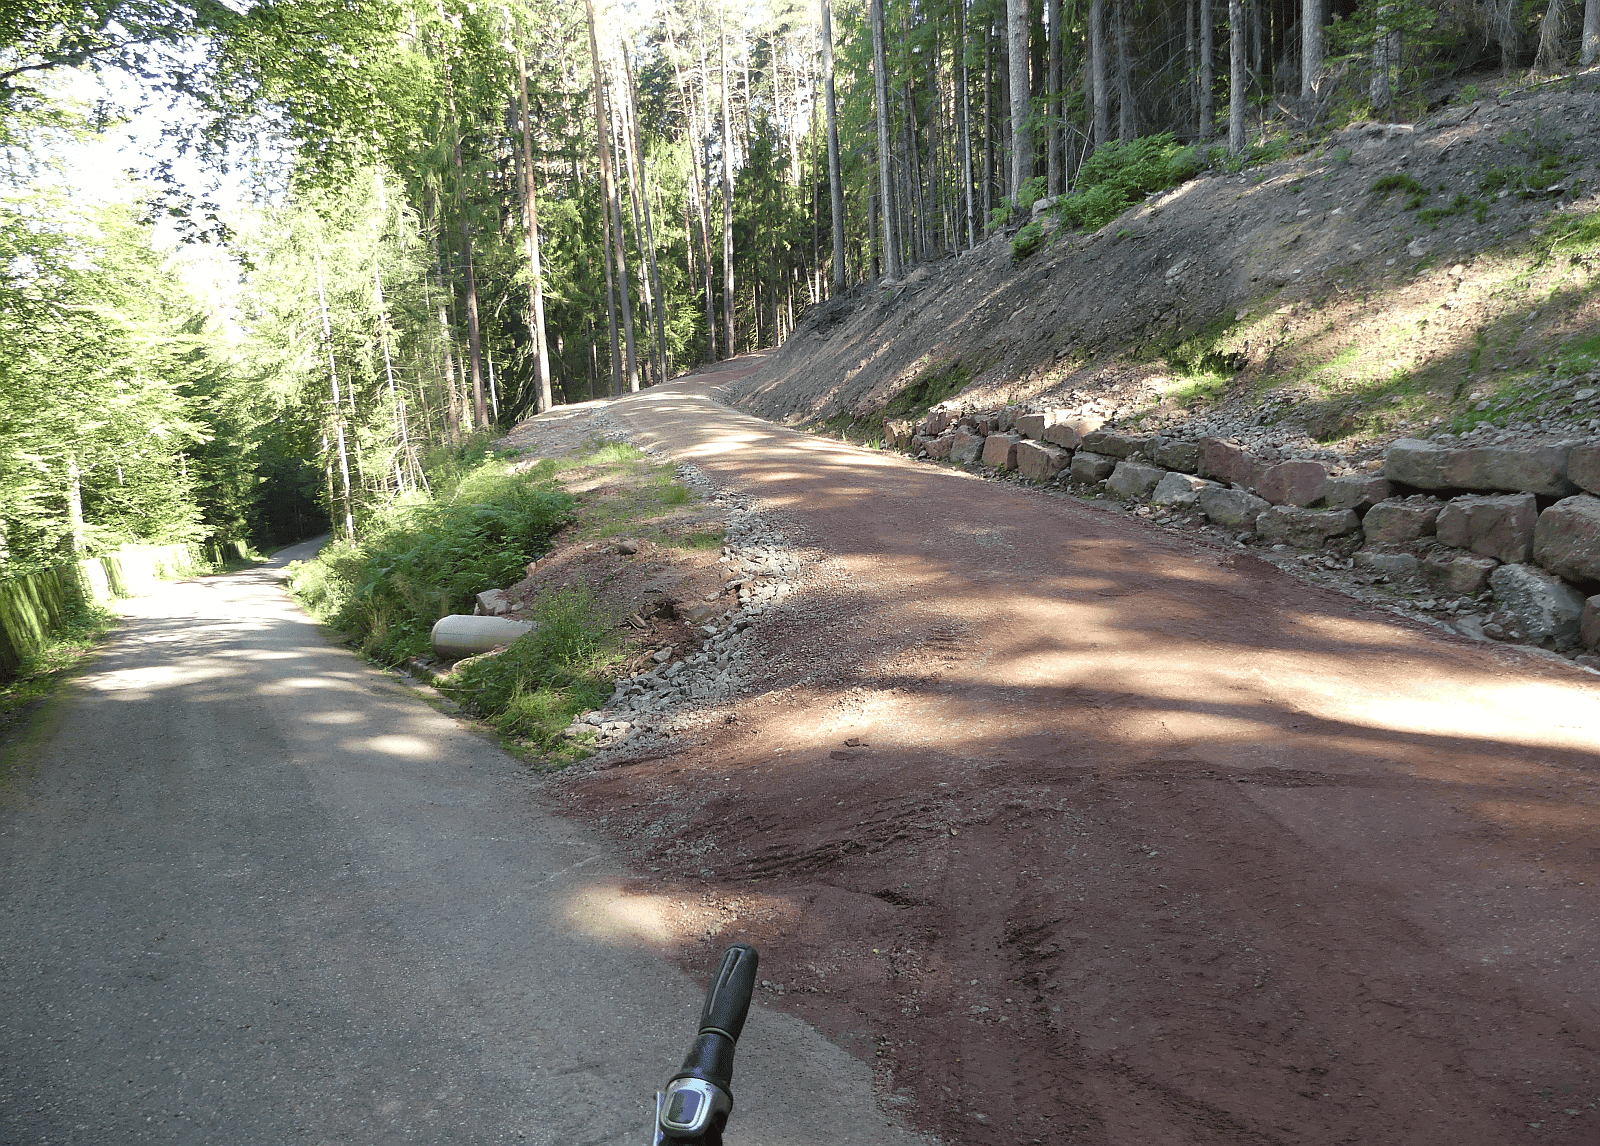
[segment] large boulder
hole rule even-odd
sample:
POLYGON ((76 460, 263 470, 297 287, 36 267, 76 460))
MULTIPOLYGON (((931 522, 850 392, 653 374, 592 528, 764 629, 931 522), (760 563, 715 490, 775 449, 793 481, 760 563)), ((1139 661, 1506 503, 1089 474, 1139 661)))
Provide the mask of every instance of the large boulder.
POLYGON ((1022 439, 1019 435, 1007 432, 996 432, 985 437, 981 458, 983 464, 1008 470, 1015 470, 1017 463, 1017 445, 1022 439))
POLYGON ((1287 506, 1271 506, 1257 518, 1255 526, 1257 536, 1270 543, 1283 543, 1304 549, 1319 548, 1334 538, 1354 533, 1360 528, 1361 521, 1353 511, 1346 509, 1315 509, 1287 506))
POLYGON ((1384 461, 1384 476, 1394 482, 1422 489, 1438 489, 1449 488, 1450 484, 1444 477, 1448 451, 1438 444, 1418 439, 1398 439, 1387 450, 1384 461))
POLYGON ((1389 480, 1379 475, 1367 474, 1352 474, 1327 479, 1324 497, 1324 504, 1331 508, 1349 508, 1361 514, 1390 496, 1391 486, 1389 480))
POLYGON ((1016 444, 1016 469, 1023 478, 1038 483, 1052 481, 1070 463, 1071 455, 1069 451, 1035 441, 1023 440, 1016 444))
POLYGON ((1510 445, 1476 446, 1448 451, 1444 473, 1447 485, 1461 489, 1518 491, 1549 496, 1563 496, 1576 492, 1577 488, 1566 476, 1572 446, 1571 442, 1541 445, 1510 445))
POLYGON ((1151 493, 1151 500, 1155 505, 1184 507, 1195 506, 1202 491, 1208 488, 1221 488, 1217 483, 1186 473, 1168 472, 1157 483, 1151 493))
POLYGON ((1435 530, 1438 541, 1443 545, 1463 549, 1507 563, 1525 563, 1531 554, 1538 512, 1534 494, 1524 493, 1493 496, 1463 496, 1444 504, 1437 517, 1435 530))
POLYGON ((1574 446, 1569 456, 1567 466, 1567 475, 1569 479, 1584 490, 1593 493, 1600 494, 1600 442, 1588 442, 1574 446))
POLYGON ((1437 518, 1443 506, 1437 501, 1419 498, 1386 500, 1372 506, 1362 521, 1362 527, 1367 545, 1404 546, 1435 532, 1437 518))
POLYGON ((955 435, 947 432, 924 440, 924 446, 930 458, 937 459, 948 459, 952 451, 955 435))
POLYGON ((1484 590, 1492 573, 1501 564, 1491 557, 1448 550, 1436 550, 1422 560, 1418 571, 1423 581, 1440 594, 1476 596, 1484 590))
POLYGON ((1384 474, 1393 481, 1423 489, 1502 490, 1560 497, 1572 493, 1577 489, 1566 473, 1573 444, 1471 446, 1458 449, 1418 439, 1400 439, 1393 443, 1385 455, 1384 474))
POLYGON ((1582 594, 1558 578, 1526 564, 1501 565, 1490 575, 1489 582, 1500 612, 1507 614, 1514 620, 1511 639, 1526 643, 1561 649, 1569 648, 1578 643, 1585 600, 1582 594))
POLYGON ((1199 475, 1246 488, 1254 487, 1260 467, 1254 456, 1237 444, 1214 438, 1204 438, 1198 443, 1199 459, 1197 471, 1199 475))
POLYGON ((1535 561, 1549 571, 1573 581, 1600 581, 1600 497, 1581 494, 1558 501, 1540 514, 1535 529, 1533 553, 1535 561))
POLYGON ((1200 457, 1199 447, 1193 443, 1177 439, 1160 439, 1149 447, 1147 451, 1154 461, 1165 468, 1187 474, 1197 474, 1200 457))
POLYGON ((1326 471, 1320 463, 1307 460, 1292 460, 1267 467, 1259 476, 1256 483, 1257 494, 1275 505, 1310 506, 1324 498, 1327 481, 1326 471))
POLYGON ((1118 463, 1117 459, 1093 452, 1082 448, 1074 454, 1070 467, 1070 477, 1073 482, 1090 483, 1101 481, 1113 473, 1118 463))
POLYGON ((1118 462, 1107 483, 1112 492, 1125 499, 1139 499, 1149 495, 1167 473, 1161 467, 1125 460, 1118 462))
POLYGON ((1270 508, 1270 503, 1245 491, 1214 484, 1210 484, 1198 492, 1198 504, 1209 520, 1218 525, 1233 528, 1253 529, 1261 513, 1270 508))
POLYGON ((983 450, 984 435, 971 428, 961 427, 955 432, 948 457, 953 462, 960 465, 970 464, 978 460, 983 450))
POLYGON ((1039 441, 1043 440, 1045 430, 1054 423, 1056 411, 1046 411, 1048 412, 1024 414, 1016 419, 1015 428, 1019 433, 1030 440, 1039 441))
POLYGON ((1584 647, 1594 650, 1600 650, 1600 594, 1587 598, 1580 619, 1580 639, 1584 647))
POLYGON ((1142 453, 1149 439, 1147 436, 1122 434, 1098 429, 1083 436, 1082 448, 1103 455, 1123 459, 1131 458, 1142 453))

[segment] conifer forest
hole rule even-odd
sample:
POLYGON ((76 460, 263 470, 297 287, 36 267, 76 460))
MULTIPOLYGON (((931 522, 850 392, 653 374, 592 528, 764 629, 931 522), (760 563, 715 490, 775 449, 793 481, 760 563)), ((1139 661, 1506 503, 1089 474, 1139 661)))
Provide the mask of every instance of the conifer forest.
POLYGON ((1036 199, 1070 194, 1096 152, 1135 146, 1197 166, 1242 164, 1354 118, 1405 119, 1428 78, 1472 68, 1565 68, 1600 55, 1600 0, 746 0, 336 0, 12 0, 0 17, 0 579, 133 543, 276 544, 329 528, 350 536, 394 504, 426 496, 440 457, 471 449, 535 411, 650 386, 699 365, 782 343, 808 306, 959 252, 1024 219, 1036 199), (167 154, 218 178, 198 183, 165 158, 136 171, 121 198, 79 195, 61 157, 141 109, 162 113, 167 154))

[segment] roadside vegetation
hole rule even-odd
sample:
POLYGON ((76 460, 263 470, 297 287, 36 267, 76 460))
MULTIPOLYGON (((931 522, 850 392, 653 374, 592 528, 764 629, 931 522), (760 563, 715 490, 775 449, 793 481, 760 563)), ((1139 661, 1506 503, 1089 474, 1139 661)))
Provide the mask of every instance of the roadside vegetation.
POLYGON ((41 647, 24 655, 15 673, 0 686, 0 784, 10 779, 12 771, 12 741, 23 732, 30 714, 51 697, 59 685, 91 657, 100 642, 119 622, 116 614, 102 605, 80 599, 69 605, 57 626, 41 647))
MULTIPOLYGON (((687 512, 697 501, 671 469, 624 442, 595 443, 575 456, 518 462, 516 452, 496 453, 478 440, 459 449, 439 451, 426 462, 431 493, 416 491, 363 521, 359 542, 332 541, 315 560, 290 566, 290 586, 309 611, 377 663, 392 665, 431 654, 430 628, 444 614, 473 612, 476 593, 522 581, 529 563, 557 547, 590 545, 623 536, 686 549, 715 548, 723 536, 687 512)), ((562 737, 574 717, 601 704, 621 666, 637 652, 622 610, 582 581, 540 594, 531 604, 532 631, 501 649, 459 661, 434 681, 438 690, 499 732, 507 745, 548 766, 586 755, 587 743, 562 737)))

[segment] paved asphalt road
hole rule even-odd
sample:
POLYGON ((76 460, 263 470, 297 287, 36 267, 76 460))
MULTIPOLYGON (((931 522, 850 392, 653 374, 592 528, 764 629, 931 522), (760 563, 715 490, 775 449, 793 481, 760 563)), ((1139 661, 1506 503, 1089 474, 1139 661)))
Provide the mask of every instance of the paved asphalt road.
MULTIPOLYGON (((703 989, 673 968, 652 930, 649 905, 620 891, 625 875, 596 840, 537 806, 531 778, 517 762, 347 652, 330 646, 278 587, 277 570, 302 549, 261 570, 173 585, 127 605, 128 619, 95 663, 69 689, 0 805, 0 1143, 644 1143, 652 1092, 676 1066, 692 1033, 703 989)), ((866 1069, 802 1023, 757 1005, 741 1044, 731 1145, 912 1142, 876 1111, 866 1069)))

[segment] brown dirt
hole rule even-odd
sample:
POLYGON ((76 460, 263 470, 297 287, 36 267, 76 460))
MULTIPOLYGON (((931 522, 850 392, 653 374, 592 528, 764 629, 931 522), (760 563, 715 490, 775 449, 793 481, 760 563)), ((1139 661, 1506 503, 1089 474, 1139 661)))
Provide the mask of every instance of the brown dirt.
POLYGON ((951 1142, 1496 1144, 1525 1139, 1582 1144, 1600 1139, 1600 980, 1594 970, 1600 929, 1600 688, 1581 670, 1383 619, 1343 596, 1291 579, 1263 561, 1166 534, 1089 504, 787 432, 712 404, 706 393, 757 365, 737 363, 609 407, 642 440, 792 519, 822 555, 799 594, 760 627, 759 683, 713 727, 665 754, 569 773, 550 789, 553 800, 608 832, 639 866, 633 893, 661 906, 684 962, 700 971, 733 936, 760 944, 766 993, 876 1065, 885 1103, 951 1142))

